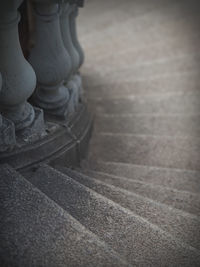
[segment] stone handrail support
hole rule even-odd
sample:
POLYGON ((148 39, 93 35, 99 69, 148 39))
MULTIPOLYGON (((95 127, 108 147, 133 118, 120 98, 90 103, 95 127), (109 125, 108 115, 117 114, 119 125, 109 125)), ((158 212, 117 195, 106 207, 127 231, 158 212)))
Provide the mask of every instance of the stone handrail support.
POLYGON ((12 150, 21 135, 26 131, 26 139, 29 138, 30 133, 38 131, 38 138, 44 134, 46 122, 43 115, 57 119, 66 122, 71 115, 76 111, 82 99, 82 82, 79 70, 84 60, 84 54, 78 40, 76 29, 76 18, 78 14, 78 8, 83 6, 83 1, 73 0, 2 0, 0 3, 0 103, 0 151, 4 151, 5 147, 12 150), (18 11, 21 3, 31 1, 32 11, 35 21, 35 43, 27 59, 24 57, 19 39, 18 24, 20 20, 20 15, 18 11), (10 139, 11 147, 4 139, 2 130, 4 121, 10 124, 10 139))

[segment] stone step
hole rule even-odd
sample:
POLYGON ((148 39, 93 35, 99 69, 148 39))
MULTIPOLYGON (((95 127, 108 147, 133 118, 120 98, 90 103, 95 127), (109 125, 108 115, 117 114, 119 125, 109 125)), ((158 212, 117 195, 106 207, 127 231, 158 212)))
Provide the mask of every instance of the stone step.
POLYGON ((183 73, 187 72, 196 71, 200 67, 200 63, 199 54, 195 54, 191 55, 184 54, 186 55, 175 56, 175 55, 170 58, 166 57, 155 60, 146 61, 142 62, 138 61, 138 63, 132 64, 125 62, 121 64, 120 63, 114 68, 110 67, 108 63, 108 67, 103 68, 103 69, 99 67, 98 63, 90 62, 91 65, 85 65, 84 72, 92 74, 92 78, 94 78, 90 80, 90 85, 95 87, 107 83, 116 83, 124 81, 129 81, 135 79, 139 79, 148 80, 156 77, 174 75, 174 73, 183 73))
POLYGON ((144 78, 141 78, 133 76, 128 79, 116 82, 110 82, 110 81, 106 83, 101 79, 97 77, 97 80, 100 85, 94 86, 90 86, 90 81, 95 78, 85 75, 84 80, 85 87, 89 98, 105 98, 103 99, 110 98, 124 98, 124 96, 133 95, 142 97, 145 95, 155 94, 178 93, 185 93, 199 91, 199 72, 196 70, 189 72, 176 73, 169 75, 157 75, 148 79, 144 78))
MULTIPOLYGON (((176 3, 176 9, 171 3, 168 13, 157 13, 160 12, 156 10, 149 16, 145 16, 138 19, 131 18, 123 23, 115 23, 112 28, 106 27, 104 23, 98 25, 98 29, 102 27, 102 30, 91 31, 89 36, 82 36, 82 40, 85 50, 88 55, 88 59, 85 65, 86 68, 90 67, 90 71, 97 70, 104 73, 107 69, 114 72, 119 68, 128 66, 130 67, 139 62, 172 57, 176 58, 179 55, 186 53, 189 55, 193 55, 198 52, 199 37, 197 33, 198 31, 198 18, 199 8, 194 9, 187 13, 181 5, 176 3), (117 52, 113 54, 113 43, 117 52), (172 10, 173 15, 169 14, 172 10), (175 44, 172 47, 171 43, 175 44), (118 37, 120 31, 120 38, 118 37), (144 25, 145 31, 143 28, 144 25)), ((116 14, 110 17, 118 19, 116 14)), ((192 6, 191 2, 189 5, 192 6)))
POLYGON ((200 138, 188 137, 184 138, 176 137, 168 136, 170 137, 162 136, 139 135, 127 134, 107 134, 102 133, 94 136, 90 144, 90 148, 89 159, 93 161, 110 161, 125 163, 158 167, 177 168, 179 169, 200 171, 200 138))
MULTIPOLYGON (((197 25, 193 25, 197 19, 199 8, 197 1, 196 0, 189 3, 183 0, 180 5, 180 1, 165 1, 165 4, 157 1, 154 1, 147 3, 147 1, 142 1, 151 5, 148 12, 141 12, 137 16, 132 15, 137 12, 142 6, 137 2, 135 7, 129 7, 124 4, 126 11, 122 13, 120 9, 110 14, 110 20, 115 18, 115 23, 108 24, 105 28, 105 21, 102 14, 101 20, 98 24, 94 22, 93 25, 91 21, 92 29, 86 33, 84 29, 80 37, 85 47, 90 49, 94 48, 97 50, 99 46, 108 45, 111 40, 116 42, 116 44, 124 41, 124 46, 129 45, 126 41, 128 40, 132 41, 133 46, 141 44, 145 42, 151 44, 152 41, 156 41, 159 39, 166 39, 170 36, 176 37, 175 32, 179 35, 183 35, 183 31, 178 31, 185 26, 185 32, 189 31, 193 31, 197 29, 197 25), (153 3, 157 5, 153 8, 153 3), (138 36, 143 36, 142 40, 138 36), (117 39, 117 34, 118 36, 122 37, 117 39), (104 37, 104 41, 102 44, 102 39, 104 37), (105 37, 108 37, 109 35, 110 39, 105 37)), ((85 23, 89 23, 89 21, 85 23)))
POLYGON ((157 1, 153 0, 145 1, 137 0, 133 1, 129 0, 122 1, 118 0, 110 0, 108 1, 102 1, 98 4, 95 0, 93 3, 88 3, 86 8, 83 9, 80 15, 80 19, 82 23, 79 24, 80 30, 80 37, 84 41, 86 36, 90 37, 94 33, 95 35, 97 28, 99 31, 99 33, 104 32, 106 27, 107 30, 115 28, 119 23, 120 25, 127 22, 127 20, 136 21, 142 17, 148 16, 152 16, 152 12, 163 10, 171 4, 176 1, 167 0, 157 1), (88 15, 90 19, 88 21, 88 15))
MULTIPOLYGON (((131 28, 134 33, 131 38, 129 34, 129 40, 132 44, 131 47, 129 42, 123 43, 121 39, 117 39, 117 36, 113 37, 117 47, 117 54, 114 54, 111 48, 112 43, 107 41, 105 45, 101 43, 95 46, 90 48, 90 53, 88 56, 89 61, 86 62, 87 67, 92 65, 90 64, 95 61, 98 65, 103 64, 105 65, 106 69, 110 67, 115 69, 120 67, 122 61, 122 67, 126 63, 131 66, 136 64, 140 62, 152 61, 164 58, 176 58, 181 55, 187 54, 190 55, 199 54, 198 47, 200 37, 197 33, 197 26, 192 28, 191 18, 184 18, 178 21, 178 23, 170 25, 169 18, 165 28, 170 26, 170 30, 174 30, 172 27, 176 28, 177 32, 179 27, 187 27, 187 34, 183 35, 184 34, 168 35, 163 35, 162 38, 158 38, 151 42, 145 42, 144 38, 146 38, 145 32, 139 31, 139 24, 138 27, 138 31, 133 29, 135 25, 131 28), (107 62, 108 64, 103 63, 107 62)), ((146 34, 148 35, 152 33, 147 31, 146 34)), ((127 39, 127 34, 123 37, 127 39)), ((86 47, 89 45, 85 43, 86 47)), ((160 35, 157 33, 158 37, 160 35)), ((117 25, 114 26, 117 28, 117 25)), ((159 34, 163 34, 162 32, 159 34)))
POLYGON ((126 208, 129 209, 139 216, 143 217, 153 224, 158 226, 165 231, 170 233, 175 237, 192 246, 200 250, 200 231, 199 227, 200 223, 200 217, 172 208, 164 204, 161 204, 148 198, 142 196, 123 189, 120 187, 116 187, 107 183, 105 183, 100 180, 95 179, 91 172, 91 176, 86 176, 82 170, 79 172, 70 170, 70 169, 60 167, 59 170, 74 179, 78 182, 90 188, 98 193, 103 195, 108 198, 126 208))
POLYGON ((69 266, 113 266, 113 264, 117 266, 129 266, 121 260, 117 254, 73 218, 65 211, 20 175, 13 170, 9 166, 1 165, 0 170, 0 211, 0 234, 1 238, 0 247, 0 266, 18 267, 37 266, 47 267, 52 266, 60 267, 69 266))
POLYGON ((163 186, 131 179, 129 179, 122 177, 112 175, 101 172, 86 170, 84 173, 106 183, 119 187, 134 193, 139 194, 145 197, 149 198, 153 200, 170 206, 184 211, 195 215, 200 216, 200 198, 199 194, 191 193, 186 191, 182 191, 170 188, 163 186))
POLYGON ((94 191, 77 182, 73 179, 47 166, 43 166, 38 170, 32 178, 31 182, 56 202, 74 217, 109 245, 124 258, 128 260, 130 264, 141 266, 159 266, 163 265, 186 266, 189 264, 193 266, 198 266, 200 262, 200 252, 189 246, 175 239, 170 235, 163 231, 161 229, 114 202, 98 194, 94 191))
POLYGON ((131 164, 111 162, 106 162, 102 161, 96 162, 90 162, 84 161, 86 162, 82 162, 82 167, 87 170, 91 170, 108 174, 121 177, 127 178, 131 180, 135 180, 143 182, 150 183, 157 185, 165 186, 169 188, 176 189, 182 191, 187 191, 193 193, 199 194, 200 190, 200 172, 194 171, 176 169, 164 168, 159 168, 147 166, 143 166, 131 164))
POLYGON ((200 137, 200 115, 175 115, 177 114, 171 115, 147 115, 149 114, 143 115, 131 114, 127 115, 113 114, 114 115, 106 114, 98 114, 95 119, 95 132, 97 133, 102 132, 106 133, 135 134, 154 135, 169 136, 193 136, 200 137))
POLYGON ((91 108, 98 114, 123 115, 138 114, 143 115, 141 114, 149 115, 149 114, 153 115, 154 114, 159 115, 163 114, 168 115, 174 115, 178 114, 185 115, 200 115, 200 92, 184 93, 178 93, 160 94, 140 96, 135 96, 133 90, 133 94, 119 98, 111 97, 113 98, 106 98, 91 99, 90 104, 91 108))

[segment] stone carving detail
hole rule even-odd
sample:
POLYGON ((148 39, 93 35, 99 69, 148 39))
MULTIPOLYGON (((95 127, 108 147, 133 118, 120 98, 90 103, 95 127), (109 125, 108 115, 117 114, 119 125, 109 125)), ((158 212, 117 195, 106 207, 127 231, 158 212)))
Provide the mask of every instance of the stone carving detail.
POLYGON ((54 2, 62 2, 60 1, 48 0, 44 1, 38 0, 34 2, 34 9, 36 21, 36 43, 30 54, 29 61, 35 70, 38 82, 36 90, 33 97, 33 100, 36 105, 44 109, 47 113, 65 118, 68 114, 74 111, 74 107, 69 90, 64 85, 64 80, 68 78, 70 72, 71 64, 69 56, 64 46, 60 29, 59 17, 60 13, 59 5, 54 2))
POLYGON ((20 16, 17 10, 23 0, 2 0, 0 4, 0 70, 3 79, 3 83, 2 90, 0 96, 0 109, 2 114, 8 119, 15 123, 15 130, 21 130, 31 125, 35 117, 35 113, 33 108, 27 101, 33 92, 36 85, 36 77, 34 72, 31 66, 25 59, 22 53, 21 47, 19 42, 18 29, 18 24, 20 16))
MULTIPOLYGON (((16 145, 15 134, 15 130, 14 125, 11 121, 7 120, 0 115, 0 152, 4 152, 5 151, 10 150, 16 145)), ((0 73, 0 91, 1 93, 2 83, 2 78, 0 73)))

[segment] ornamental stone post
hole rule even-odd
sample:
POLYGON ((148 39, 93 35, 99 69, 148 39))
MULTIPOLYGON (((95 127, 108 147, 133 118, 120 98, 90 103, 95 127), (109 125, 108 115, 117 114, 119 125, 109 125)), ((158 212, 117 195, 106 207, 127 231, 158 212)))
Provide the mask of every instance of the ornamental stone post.
POLYGON ((82 48, 78 39, 77 29, 76 20, 78 15, 79 9, 78 4, 72 4, 71 7, 70 24, 70 30, 73 44, 77 51, 79 55, 79 68, 83 65, 84 59, 84 53, 82 48))
POLYGON ((59 17, 60 15, 60 6, 58 3, 62 0, 34 0, 34 9, 36 24, 36 43, 31 52, 30 55, 29 61, 35 70, 38 82, 37 83, 37 87, 32 99, 35 104, 45 110, 49 114, 57 116, 62 118, 66 118, 68 114, 74 112, 74 100, 68 89, 64 85, 64 80, 69 77, 71 66, 71 60, 64 46, 60 29, 59 17))
POLYGON ((25 59, 22 52, 19 40, 18 31, 18 23, 20 19, 20 16, 17 10, 23 0, 1 0, 0 3, 0 71, 2 75, 3 82, 2 89, 0 95, 0 110, 4 117, 5 117, 14 123, 16 131, 24 129, 32 124, 35 117, 35 113, 33 108, 28 102, 27 104, 27 99, 30 97, 34 90, 36 85, 36 77, 34 71, 30 65, 25 59))
POLYGON ((65 3, 61 5, 63 6, 62 7, 60 19, 60 24, 62 36, 65 47, 69 54, 71 58, 71 64, 72 62, 71 69, 71 74, 70 79, 66 80, 67 86, 72 89, 72 90, 77 92, 78 98, 80 97, 81 85, 81 81, 77 74, 79 68, 80 62, 79 54, 74 45, 72 41, 71 29, 70 20, 70 16, 72 11, 71 7, 72 7, 69 3, 65 3))
MULTIPOLYGON (((71 6, 71 10, 69 18, 70 24, 70 31, 73 45, 78 53, 79 57, 79 68, 83 65, 84 59, 84 53, 82 48, 78 39, 77 28, 76 22, 79 10, 79 7, 83 7, 83 5, 84 1, 79 1, 81 0, 77 1, 73 4, 72 2, 71 6)), ((77 72, 75 75, 75 79, 77 82, 81 96, 83 95, 83 91, 82 80, 81 75, 77 72)))

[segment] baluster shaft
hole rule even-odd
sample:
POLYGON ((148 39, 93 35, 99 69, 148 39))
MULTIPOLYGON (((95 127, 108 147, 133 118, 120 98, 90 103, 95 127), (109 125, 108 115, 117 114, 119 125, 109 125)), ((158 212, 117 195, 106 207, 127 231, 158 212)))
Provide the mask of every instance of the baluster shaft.
POLYGON ((2 0, 0 4, 0 71, 2 75, 3 79, 3 85, 2 90, 0 96, 0 108, 3 115, 10 120, 14 122, 16 130, 21 130, 31 125, 35 117, 35 113, 33 108, 27 101, 33 92, 36 84, 36 77, 34 72, 31 66, 25 59, 22 52, 19 40, 18 29, 18 24, 20 16, 17 10, 19 6, 23 1, 21 0, 16 1, 8 0, 2 0))
POLYGON ((43 1, 37 1, 34 5, 34 9, 36 21, 36 44, 32 50, 30 56, 29 61, 33 67, 36 73, 38 81, 37 88, 34 95, 33 100, 36 104, 38 106, 42 108, 48 113, 59 116, 65 117, 69 112, 73 112, 73 105, 70 106, 70 94, 68 89, 64 85, 64 81, 70 72, 71 64, 69 56, 64 46, 60 29, 59 16, 60 14, 59 5, 50 0, 43 4, 43 1))

